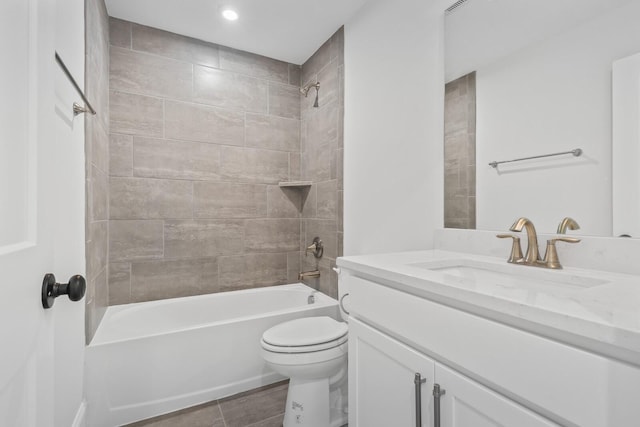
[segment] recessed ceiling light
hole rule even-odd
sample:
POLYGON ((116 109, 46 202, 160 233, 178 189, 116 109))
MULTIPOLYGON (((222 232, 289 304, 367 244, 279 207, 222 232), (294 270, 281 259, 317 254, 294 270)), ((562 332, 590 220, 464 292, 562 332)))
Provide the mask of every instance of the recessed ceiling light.
POLYGON ((226 19, 230 21, 234 21, 238 19, 239 15, 238 14, 235 10, 226 8, 222 12, 222 16, 226 19))

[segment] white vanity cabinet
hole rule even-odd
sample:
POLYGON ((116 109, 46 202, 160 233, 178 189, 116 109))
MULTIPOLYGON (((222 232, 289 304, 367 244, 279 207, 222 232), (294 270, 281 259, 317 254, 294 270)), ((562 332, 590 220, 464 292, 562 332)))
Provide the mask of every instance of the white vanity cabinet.
POLYGON ((488 318, 476 312, 474 304, 445 300, 436 292, 412 278, 405 283, 393 281, 390 276, 380 278, 348 269, 343 262, 340 278, 349 289, 347 308, 350 312, 349 371, 350 427, 391 427, 416 426, 416 393, 414 377, 417 372, 427 380, 421 387, 422 426, 439 427, 434 422, 434 384, 438 384, 445 393, 440 399, 440 426, 471 427, 499 426, 512 427, 543 426, 600 427, 640 427, 640 364, 622 362, 524 329, 507 318, 502 319, 488 318))
POLYGON ((375 427, 406 426, 416 426, 416 420, 419 416, 417 402, 419 402, 423 426, 431 426, 433 404, 432 399, 435 365, 433 360, 354 319, 349 322, 349 426, 375 427))
POLYGON ((349 351, 351 407, 349 425, 365 427, 414 426, 453 427, 497 427, 501 426, 528 427, 549 427, 558 425, 541 417, 518 404, 488 389, 457 372, 448 368, 381 332, 353 318, 350 324, 350 344, 349 351), (440 400, 433 397, 436 385, 440 388, 440 400), (440 412, 439 423, 435 418, 435 411, 439 406, 440 412), (419 403, 420 411, 416 410, 419 403))

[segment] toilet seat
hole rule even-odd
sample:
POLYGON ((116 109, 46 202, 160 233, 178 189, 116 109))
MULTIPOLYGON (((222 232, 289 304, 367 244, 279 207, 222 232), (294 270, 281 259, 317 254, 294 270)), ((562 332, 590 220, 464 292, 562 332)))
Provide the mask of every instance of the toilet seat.
POLYGON ((329 317, 323 316, 297 319, 279 324, 264 332, 262 337, 261 344, 264 350, 277 353, 308 353, 317 352, 334 348, 343 345, 348 339, 348 328, 346 324, 335 320, 329 317))

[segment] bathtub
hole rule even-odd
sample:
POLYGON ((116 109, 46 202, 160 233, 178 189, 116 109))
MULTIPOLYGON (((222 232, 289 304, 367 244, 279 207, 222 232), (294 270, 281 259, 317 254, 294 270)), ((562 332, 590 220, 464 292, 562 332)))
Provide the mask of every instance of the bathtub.
POLYGON ((89 425, 93 427, 112 427, 163 414, 279 381, 283 378, 268 368, 260 356, 260 337, 265 330, 281 322, 297 318, 324 315, 339 319, 338 301, 320 293, 315 293, 315 303, 308 304, 308 296, 314 291, 302 283, 108 307, 92 341, 86 350, 86 385, 89 413, 89 425))

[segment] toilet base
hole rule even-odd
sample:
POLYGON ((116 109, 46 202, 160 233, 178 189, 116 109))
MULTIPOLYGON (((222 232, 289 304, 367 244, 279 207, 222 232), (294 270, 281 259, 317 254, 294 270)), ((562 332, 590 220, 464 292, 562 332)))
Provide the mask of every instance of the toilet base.
POLYGON ((328 378, 312 380, 298 379, 291 378, 289 383, 283 427, 342 427, 348 423, 348 415, 344 410, 343 406, 346 402, 346 387, 330 387, 330 382, 328 378))

